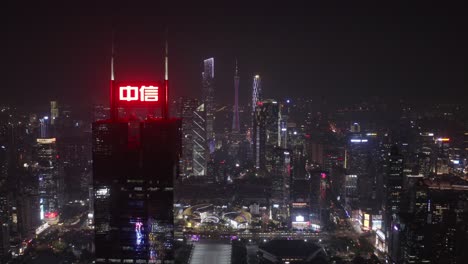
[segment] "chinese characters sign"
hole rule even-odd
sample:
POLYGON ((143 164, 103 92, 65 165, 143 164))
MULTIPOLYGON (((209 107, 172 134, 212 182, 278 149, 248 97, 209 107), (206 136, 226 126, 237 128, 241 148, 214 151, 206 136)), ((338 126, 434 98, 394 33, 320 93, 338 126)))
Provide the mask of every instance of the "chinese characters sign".
POLYGON ((160 92, 164 92, 159 89, 159 85, 155 83, 130 83, 132 84, 124 83, 116 83, 114 86, 114 100, 117 107, 154 107, 159 106, 161 98, 164 98, 160 92))
POLYGON ((122 101, 126 101, 131 102, 129 101, 151 102, 157 102, 158 100, 158 87, 156 86, 143 86, 139 87, 135 86, 122 86, 120 87, 119 88, 119 100, 122 101))

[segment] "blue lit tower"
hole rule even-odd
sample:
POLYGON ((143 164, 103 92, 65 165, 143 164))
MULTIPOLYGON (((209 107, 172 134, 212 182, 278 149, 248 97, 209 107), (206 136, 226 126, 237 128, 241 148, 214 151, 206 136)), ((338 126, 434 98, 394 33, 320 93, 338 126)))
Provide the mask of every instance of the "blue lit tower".
POLYGON ((237 132, 237 134, 240 130, 239 113, 238 99, 239 83, 240 77, 238 76, 238 72, 237 61, 236 59, 236 67, 234 79, 234 87, 235 91, 234 98, 233 121, 232 128, 232 132, 237 132))
POLYGON ((204 70, 202 73, 202 83, 203 87, 202 91, 205 114, 206 126, 206 136, 205 138, 208 145, 209 153, 212 153, 214 150, 214 132, 213 128, 214 118, 214 58, 209 58, 204 60, 204 70))

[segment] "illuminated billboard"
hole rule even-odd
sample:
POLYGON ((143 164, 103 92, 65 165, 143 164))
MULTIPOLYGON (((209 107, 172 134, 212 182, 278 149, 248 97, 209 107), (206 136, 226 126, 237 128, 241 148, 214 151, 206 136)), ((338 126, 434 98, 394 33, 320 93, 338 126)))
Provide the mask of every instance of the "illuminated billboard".
POLYGON ((39 138, 35 140, 38 142, 36 143, 43 144, 52 144, 56 142, 56 138, 39 138))
POLYGON ((129 83, 125 82, 117 82, 113 87, 114 91, 113 93, 114 101, 117 107, 157 107, 161 105, 161 99, 164 99, 162 92, 161 85, 155 82, 133 82, 129 83))

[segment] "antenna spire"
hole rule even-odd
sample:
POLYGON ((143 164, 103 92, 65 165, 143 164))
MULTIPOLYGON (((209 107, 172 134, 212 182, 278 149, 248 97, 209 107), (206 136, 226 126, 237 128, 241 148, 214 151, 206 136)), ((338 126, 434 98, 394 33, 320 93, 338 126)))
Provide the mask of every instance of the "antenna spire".
POLYGON ((235 70, 235 76, 238 76, 238 66, 237 57, 235 60, 236 64, 234 65, 236 65, 235 70))
POLYGON ((165 35, 165 69, 164 88, 164 102, 163 106, 162 113, 163 118, 167 119, 169 118, 168 99, 168 28, 166 28, 165 35))
POLYGON ((166 28, 165 44, 165 80, 168 80, 168 31, 166 28))
POLYGON ((110 88, 110 99, 110 119, 112 120, 116 120, 117 118, 117 112, 115 104, 114 84, 115 77, 114 74, 114 42, 115 32, 116 31, 112 30, 111 50, 111 69, 110 88))
POLYGON ((112 32, 112 36, 111 53, 111 81, 114 81, 115 80, 114 75, 114 36, 115 34, 113 30, 112 32))

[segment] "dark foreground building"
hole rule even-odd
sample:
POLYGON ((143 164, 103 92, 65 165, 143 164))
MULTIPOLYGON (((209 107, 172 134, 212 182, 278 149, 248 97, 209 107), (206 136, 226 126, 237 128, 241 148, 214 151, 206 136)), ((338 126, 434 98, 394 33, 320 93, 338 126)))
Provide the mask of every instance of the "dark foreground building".
POLYGON ((133 120, 116 119, 115 121, 106 120, 93 123, 93 161, 95 241, 96 263, 167 263, 173 261, 173 180, 177 173, 181 147, 180 119, 147 118, 143 121, 137 119, 133 120))

